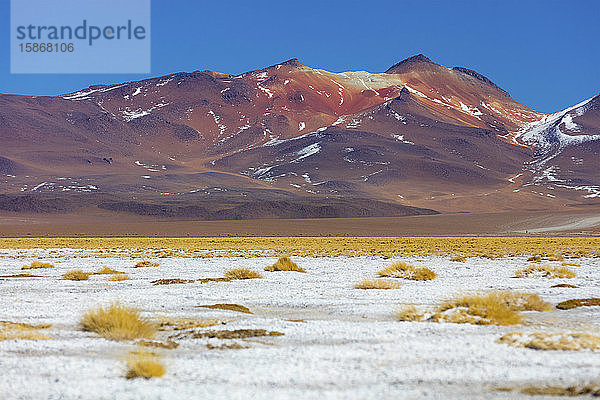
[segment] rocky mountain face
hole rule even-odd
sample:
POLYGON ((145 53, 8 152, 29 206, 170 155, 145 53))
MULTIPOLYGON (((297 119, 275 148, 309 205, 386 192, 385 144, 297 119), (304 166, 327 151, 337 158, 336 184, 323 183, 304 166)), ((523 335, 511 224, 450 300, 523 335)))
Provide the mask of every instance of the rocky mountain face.
POLYGON ((23 212, 63 212, 96 209, 178 218, 221 219, 412 215, 425 213, 515 210, 542 210, 600 202, 600 96, 549 116, 522 106, 484 75, 463 67, 445 68, 420 54, 395 64, 384 73, 352 72, 335 73, 303 66, 297 59, 236 76, 207 71, 197 71, 108 86, 96 86, 57 97, 0 96, 0 209, 23 212))

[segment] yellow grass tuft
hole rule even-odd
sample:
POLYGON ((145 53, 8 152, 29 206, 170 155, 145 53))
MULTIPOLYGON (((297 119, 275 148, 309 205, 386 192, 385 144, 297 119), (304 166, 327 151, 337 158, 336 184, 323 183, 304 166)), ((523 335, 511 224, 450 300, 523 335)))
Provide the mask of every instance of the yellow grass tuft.
POLYGON ((158 267, 159 265, 159 263, 158 263, 145 260, 138 262, 135 266, 136 268, 153 267, 158 267))
POLYGON ((467 260, 467 258, 461 255, 455 255, 457 256, 452 256, 450 260, 454 262, 463 262, 467 260))
POLYGON ((429 269, 425 267, 416 267, 403 262, 396 262, 378 272, 379 276, 383 277, 400 278, 412 280, 431 280, 436 278, 437 276, 434 272, 429 269))
POLYGON ((83 330, 86 331, 94 332, 107 339, 114 340, 129 340, 139 338, 145 338, 149 339, 154 337, 157 327, 154 323, 141 317, 139 311, 120 305, 117 301, 106 307, 99 306, 98 308, 89 310, 84 314, 80 323, 83 330))
POLYGON ((128 369, 125 376, 127 379, 142 378, 148 379, 156 377, 162 377, 165 373, 166 370, 158 355, 140 350, 135 352, 130 353, 126 360, 128 369))
POLYGON ((34 269, 51 268, 55 268, 55 266, 49 263, 43 263, 38 261, 34 261, 29 265, 23 265, 21 270, 34 269))
POLYGON ((128 274, 124 273, 119 273, 112 276, 107 280, 110 281, 123 281, 130 280, 130 278, 128 274))
POLYGON ((414 305, 408 305, 397 311, 395 318, 400 321, 425 321, 425 314, 420 312, 414 305))
POLYGON ((505 335, 498 339, 497 342, 507 344, 514 347, 527 348, 539 350, 564 350, 568 351, 587 350, 600 350, 600 337, 584 333, 558 333, 536 332, 531 333, 513 332, 505 335))
POLYGON ((264 278, 260 274, 256 272, 246 268, 237 268, 228 270, 224 274, 225 279, 233 280, 256 279, 264 278))
POLYGON ((361 282, 357 283, 354 287, 357 289, 398 289, 402 286, 398 282, 388 281, 390 280, 372 279, 365 279, 361 282))
POLYGON ((521 322, 522 318, 518 311, 508 305, 506 299, 494 291, 483 295, 475 295, 458 297, 454 299, 446 301, 439 306, 437 312, 431 317, 434 321, 439 322, 464 323, 483 325, 513 325, 521 322))
POLYGON ((575 278, 576 274, 568 268, 564 266, 557 267, 549 265, 530 265, 524 269, 518 270, 515 274, 517 278, 524 278, 528 277, 537 278, 575 278))
POLYGON ((521 292, 501 291, 489 292, 489 296, 494 296, 498 298, 498 300, 503 302, 510 308, 515 311, 549 311, 553 309, 551 304, 542 300, 538 294, 521 292))
POLYGON ((7 340, 47 340, 52 338, 46 335, 39 333, 39 330, 48 328, 52 325, 47 324, 35 325, 24 323, 5 321, 0 321, 0 341, 7 340))
POLYGON ((300 272, 305 273, 306 271, 300 267, 295 263, 288 257, 284 255, 284 257, 279 258, 277 262, 272 265, 265 267, 264 270, 272 272, 275 271, 289 271, 300 272))
POLYGON ((104 274, 109 275, 121 274, 125 274, 126 273, 122 272, 112 269, 108 267, 103 267, 105 268, 100 269, 96 272, 94 274, 100 275, 104 274))
POLYGON ((76 269, 78 270, 73 270, 69 271, 62 275, 62 279, 65 280, 81 281, 82 280, 89 280, 90 273, 83 272, 82 270, 76 269))

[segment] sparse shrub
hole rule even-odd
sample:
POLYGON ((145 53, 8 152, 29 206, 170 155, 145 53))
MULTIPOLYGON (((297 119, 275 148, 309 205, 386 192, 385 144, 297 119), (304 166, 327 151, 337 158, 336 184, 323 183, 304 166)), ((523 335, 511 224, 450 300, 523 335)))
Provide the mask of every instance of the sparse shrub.
POLYGON ((264 270, 272 272, 275 271, 289 271, 300 272, 305 273, 306 271, 300 267, 289 258, 290 257, 283 257, 279 258, 277 262, 272 265, 265 267, 264 270))
POLYGON ((542 261, 542 257, 539 255, 533 255, 528 258, 527 261, 531 262, 535 262, 538 263, 542 261))
POLYGON ((562 302, 556 305, 556 308, 563 310, 566 310, 584 306, 600 306, 600 298, 589 298, 585 299, 573 299, 562 302))
POLYGON ((246 268, 237 268, 228 270, 224 274, 225 279, 233 280, 256 279, 264 278, 260 274, 256 272, 246 268))
POLYGON ((568 268, 564 266, 557 267, 549 265, 531 265, 522 270, 517 270, 515 274, 517 278, 524 278, 528 277, 537 278, 575 278, 576 274, 568 268))
POLYGON ((398 289, 402 286, 398 282, 394 282, 389 280, 373 279, 364 279, 362 282, 358 283, 354 286, 357 289, 398 289))
POLYGON ((81 322, 81 326, 84 331, 94 332, 107 339, 114 340, 129 340, 139 338, 153 338, 156 332, 157 326, 150 321, 141 317, 139 311, 127 307, 116 302, 106 307, 99 306, 98 308, 89 310, 83 316, 81 322))
POLYGON ((135 352, 131 352, 126 361, 128 369, 125 376, 127 379, 142 378, 147 379, 157 377, 162 377, 165 373, 165 368, 158 355, 140 350, 135 352))
POLYGON ((496 341, 502 343, 515 347, 527 348, 539 350, 566 350, 570 351, 583 350, 600 350, 600 337, 582 333, 556 333, 538 332, 528 333, 515 332, 504 335, 496 341))
POLYGON ((53 268, 55 268, 55 266, 49 263, 43 263, 38 261, 34 261, 29 265, 23 265, 21 270, 34 269, 53 268))
POLYGON ((125 281, 130 280, 130 278, 128 274, 124 273, 120 273, 112 276, 107 280, 112 281, 125 281))
POLYGON ((145 260, 137 263, 135 266, 137 268, 154 267, 158 267, 159 265, 159 263, 158 263, 145 260))
POLYGON ((73 270, 69 271, 62 275, 62 279, 65 280, 71 280, 76 281, 89 280, 90 273, 83 272, 82 270, 76 269, 78 270, 73 270))
POLYGON ((403 262, 396 262, 378 272, 379 276, 383 277, 400 278, 412 280, 430 280, 435 279, 437 275, 432 271, 425 267, 416 267, 403 262))
POLYGON ((110 268, 105 266, 104 268, 100 269, 96 272, 94 274, 100 275, 104 274, 111 275, 122 274, 126 274, 123 272, 121 272, 110 268))

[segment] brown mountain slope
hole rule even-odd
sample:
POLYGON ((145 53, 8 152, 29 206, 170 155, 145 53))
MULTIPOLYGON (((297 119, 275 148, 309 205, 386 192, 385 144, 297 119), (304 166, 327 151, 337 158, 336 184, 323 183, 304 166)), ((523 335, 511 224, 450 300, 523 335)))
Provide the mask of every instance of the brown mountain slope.
POLYGON ((304 66, 296 59, 236 76, 206 71, 197 71, 108 86, 100 85, 58 97, 0 96, 0 192, 10 196, 0 206, 52 210, 55 199, 63 199, 72 207, 96 207, 133 213, 206 219, 309 216, 400 215, 441 211, 486 211, 498 209, 543 209, 593 202, 600 179, 597 169, 600 122, 597 98, 566 111, 546 116, 521 105, 485 76, 463 67, 446 68, 419 54, 396 64, 384 73, 352 72, 333 73, 304 66), (35 196, 36 202, 17 200, 24 195, 35 196), (43 208, 37 202, 49 201, 50 206, 43 208))

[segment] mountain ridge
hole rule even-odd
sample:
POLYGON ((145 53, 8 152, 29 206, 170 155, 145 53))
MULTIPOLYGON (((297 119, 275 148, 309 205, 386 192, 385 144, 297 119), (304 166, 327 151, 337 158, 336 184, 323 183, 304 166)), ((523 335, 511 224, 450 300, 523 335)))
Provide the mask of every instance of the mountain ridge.
POLYGON ((331 72, 306 66, 295 58, 261 69, 234 75, 209 71, 182 72, 112 85, 93 85, 80 91, 54 96, 0 95, 0 195, 96 195, 95 206, 131 201, 140 202, 123 213, 182 204, 183 209, 204 203, 193 215, 197 217, 203 208, 208 219, 218 215, 249 219, 256 208, 242 206, 262 201, 289 211, 278 213, 272 210, 270 215, 288 215, 296 203, 299 217, 321 216, 318 207, 306 212, 306 199, 323 204, 335 203, 336 215, 378 215, 374 209, 359 211, 367 198, 397 216, 398 206, 415 213, 481 211, 528 208, 539 209, 574 206, 600 198, 600 177, 597 170, 600 127, 597 96, 583 105, 547 115, 518 103, 484 75, 464 67, 445 68, 421 54, 397 62, 384 73, 376 74, 363 71, 331 72), (205 207, 212 202, 218 202, 221 209, 205 207))

